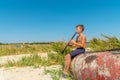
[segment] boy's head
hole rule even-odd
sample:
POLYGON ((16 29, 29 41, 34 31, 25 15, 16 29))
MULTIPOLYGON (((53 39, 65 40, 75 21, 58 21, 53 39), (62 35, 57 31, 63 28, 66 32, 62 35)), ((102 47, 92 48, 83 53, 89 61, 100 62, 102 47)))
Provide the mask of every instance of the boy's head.
POLYGON ((78 34, 84 31, 84 25, 77 25, 76 27, 76 31, 78 34))

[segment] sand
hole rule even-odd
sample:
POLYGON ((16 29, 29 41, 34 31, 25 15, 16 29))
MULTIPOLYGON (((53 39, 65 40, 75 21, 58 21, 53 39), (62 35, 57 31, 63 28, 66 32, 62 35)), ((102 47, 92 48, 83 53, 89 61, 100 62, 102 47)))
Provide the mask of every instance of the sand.
MULTIPOLYGON (((52 80, 51 75, 49 73, 45 74, 45 69, 49 70, 56 69, 60 69, 63 67, 60 65, 51 65, 53 66, 45 67, 34 68, 30 66, 28 67, 11 67, 7 68, 3 67, 0 68, 0 80, 52 80)), ((11 60, 18 61, 22 59, 22 57, 26 56, 30 56, 30 54, 23 54, 21 55, 16 55, 6 56, 0 57, 0 64, 4 64, 5 63, 9 60, 11 60)), ((46 53, 45 56, 43 57, 46 57, 46 53)))
MULTIPOLYGON (((30 67, 19 67, 21 68, 16 67, 12 67, 6 68, 2 67, 1 69, 0 67, 0 80, 52 80, 52 79, 49 73, 45 74, 45 67, 36 68, 30 67)), ((60 65, 53 65, 55 66, 46 67, 47 70, 58 69, 62 68, 61 67, 60 65)))

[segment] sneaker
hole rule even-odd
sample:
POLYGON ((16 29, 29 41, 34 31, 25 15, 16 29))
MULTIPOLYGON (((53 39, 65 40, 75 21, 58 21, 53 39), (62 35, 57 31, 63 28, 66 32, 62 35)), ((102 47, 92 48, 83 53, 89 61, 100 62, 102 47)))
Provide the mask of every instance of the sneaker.
POLYGON ((67 77, 67 75, 63 73, 62 74, 62 78, 66 79, 67 77))

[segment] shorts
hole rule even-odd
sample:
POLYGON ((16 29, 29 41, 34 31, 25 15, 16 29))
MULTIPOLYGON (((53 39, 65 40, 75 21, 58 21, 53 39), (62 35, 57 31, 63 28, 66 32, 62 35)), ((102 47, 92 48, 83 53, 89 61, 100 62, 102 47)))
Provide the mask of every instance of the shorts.
POLYGON ((76 49, 70 52, 71 57, 72 59, 76 56, 80 54, 85 53, 85 48, 76 48, 76 49))

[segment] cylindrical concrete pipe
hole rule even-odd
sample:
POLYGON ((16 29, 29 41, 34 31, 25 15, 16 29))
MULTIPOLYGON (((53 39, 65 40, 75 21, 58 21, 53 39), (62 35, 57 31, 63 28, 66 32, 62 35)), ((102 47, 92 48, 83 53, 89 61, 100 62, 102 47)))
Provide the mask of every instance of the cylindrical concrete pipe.
POLYGON ((117 53, 113 54, 112 52, 106 51, 107 52, 103 52, 89 53, 81 54, 77 56, 72 60, 71 67, 71 71, 75 80, 120 80, 120 53, 117 53))

